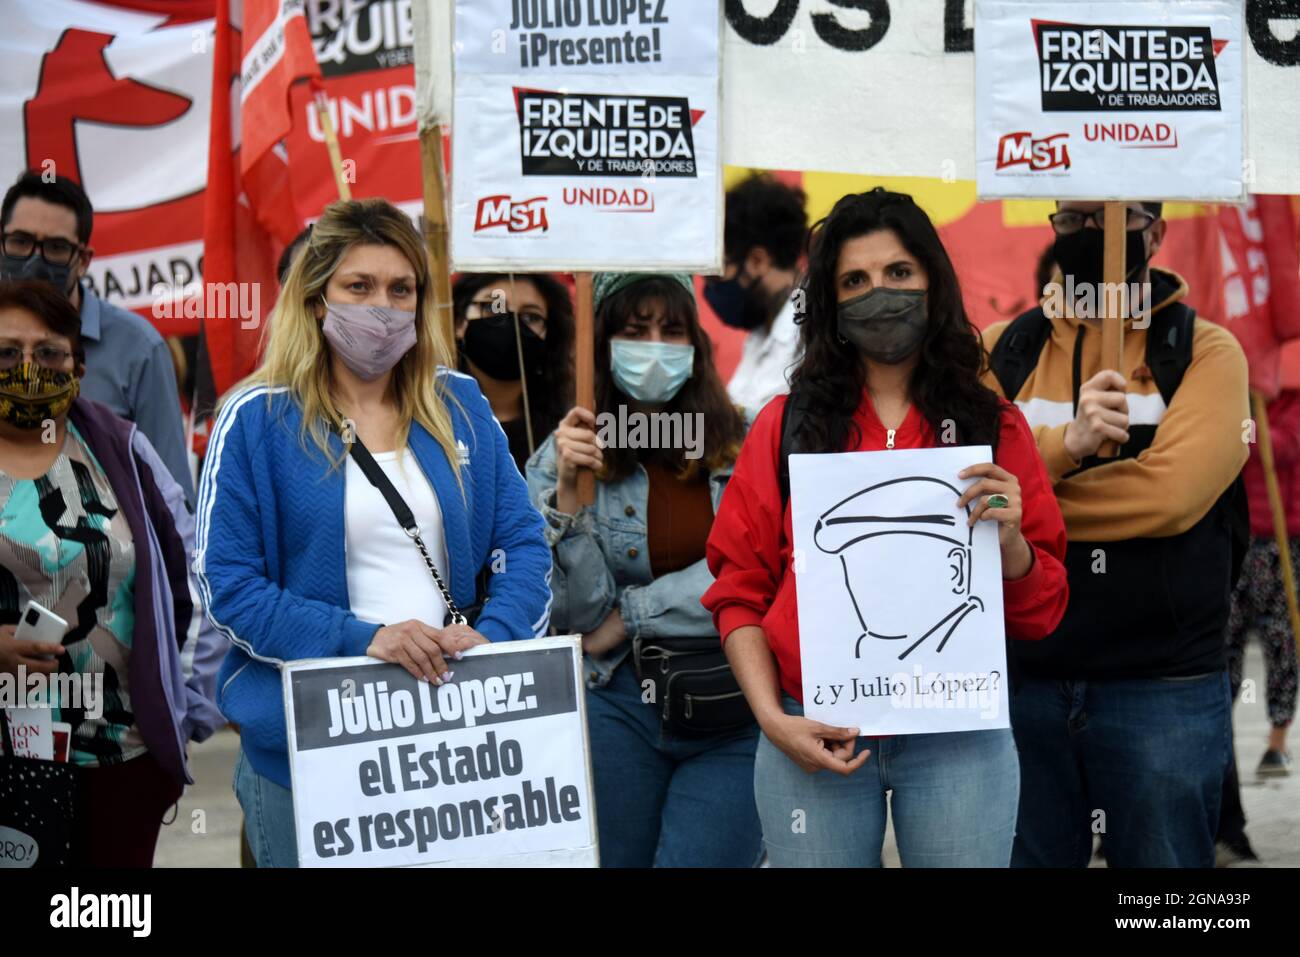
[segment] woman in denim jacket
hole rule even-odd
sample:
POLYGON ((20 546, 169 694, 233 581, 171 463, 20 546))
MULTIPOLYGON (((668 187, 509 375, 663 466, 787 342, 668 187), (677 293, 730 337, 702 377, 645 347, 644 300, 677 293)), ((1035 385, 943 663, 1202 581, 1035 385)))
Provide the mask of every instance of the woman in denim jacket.
POLYGON ((747 427, 742 414, 732 405, 715 370, 709 340, 700 327, 689 275, 603 274, 595 278, 593 296, 596 313, 596 407, 600 415, 575 407, 527 463, 529 492, 546 520, 545 534, 553 552, 553 623, 559 632, 582 633, 587 665, 587 701, 601 856, 604 866, 755 866, 761 854, 761 833, 753 797, 753 764, 757 738, 755 724, 722 732, 674 732, 663 726, 651 683, 639 684, 632 655, 633 641, 718 635, 699 598, 714 581, 704 561, 704 545, 747 427), (577 474, 581 468, 595 469, 598 480, 594 506, 577 507, 577 474))

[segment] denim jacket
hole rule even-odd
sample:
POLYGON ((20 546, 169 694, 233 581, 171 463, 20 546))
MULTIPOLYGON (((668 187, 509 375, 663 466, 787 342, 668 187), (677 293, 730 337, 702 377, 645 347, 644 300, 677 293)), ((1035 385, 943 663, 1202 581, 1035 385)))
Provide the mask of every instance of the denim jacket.
MULTIPOLYGON (((529 459, 526 469, 530 497, 545 519, 545 537, 552 550, 553 570, 551 585, 554 598, 551 621, 558 634, 593 631, 618 606, 629 638, 604 656, 585 655, 588 684, 602 688, 631 653, 633 638, 702 637, 718 635, 711 616, 699 601, 714 580, 703 557, 688 567, 655 578, 651 573, 646 520, 649 482, 645 468, 638 464, 636 471, 618 482, 597 482, 595 504, 581 508, 574 516, 556 510, 557 477, 555 439, 553 434, 529 459)), ((733 468, 729 466, 709 473, 709 485, 715 515, 733 468)))

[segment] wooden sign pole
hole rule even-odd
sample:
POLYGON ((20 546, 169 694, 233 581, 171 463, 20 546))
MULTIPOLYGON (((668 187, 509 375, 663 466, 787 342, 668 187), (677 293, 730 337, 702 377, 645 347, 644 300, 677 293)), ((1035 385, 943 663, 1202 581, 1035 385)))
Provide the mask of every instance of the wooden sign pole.
MULTIPOLYGON (((1102 329, 1102 344, 1101 365, 1102 369, 1114 369, 1124 375, 1123 344, 1123 324, 1127 314, 1127 288, 1125 282, 1125 267, 1127 205, 1124 201, 1106 201, 1104 209, 1104 231, 1103 292, 1098 296, 1102 329)), ((1098 450, 1098 457, 1113 458, 1120 452, 1116 442, 1106 439, 1098 450)))
POLYGON ((347 201, 351 199, 350 186, 344 174, 340 147, 332 120, 329 113, 327 99, 323 91, 317 90, 314 97, 320 127, 327 148, 340 200, 347 201))
POLYGON ((1280 566, 1293 638, 1300 647, 1300 606, 1297 601, 1295 572, 1292 564, 1285 510, 1275 468, 1266 404, 1262 395, 1252 390, 1251 401, 1256 425, 1261 464, 1263 468, 1275 535, 1279 550, 1280 566))
MULTIPOLYGON (((578 272, 575 276, 576 288, 575 317, 575 388, 577 405, 594 412, 594 328, 592 274, 578 272)), ((595 474, 589 469, 579 469, 577 479, 577 503, 579 507, 595 504, 595 474)))

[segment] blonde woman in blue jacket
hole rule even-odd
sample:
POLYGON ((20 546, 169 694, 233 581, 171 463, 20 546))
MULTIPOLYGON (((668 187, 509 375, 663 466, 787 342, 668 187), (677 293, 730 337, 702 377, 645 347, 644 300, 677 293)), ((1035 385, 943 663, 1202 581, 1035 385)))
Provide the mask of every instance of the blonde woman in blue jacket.
POLYGON ((326 209, 288 275, 272 317, 264 365, 224 402, 211 436, 200 488, 195 566, 209 617, 234 646, 218 679, 218 705, 242 730, 235 788, 246 818, 249 842, 260 867, 297 865, 280 666, 295 659, 366 655, 401 665, 417 677, 438 684, 454 679, 454 656, 476 643, 537 638, 547 632, 550 608, 550 552, 503 433, 473 379, 446 368, 453 360, 450 331, 436 316, 422 241, 408 217, 383 199, 334 203, 326 209), (415 545, 351 457, 345 438, 366 447, 414 513, 421 535, 457 607, 468 609, 485 599, 472 625, 450 623, 447 604, 415 545), (475 579, 493 571, 481 596, 475 579))

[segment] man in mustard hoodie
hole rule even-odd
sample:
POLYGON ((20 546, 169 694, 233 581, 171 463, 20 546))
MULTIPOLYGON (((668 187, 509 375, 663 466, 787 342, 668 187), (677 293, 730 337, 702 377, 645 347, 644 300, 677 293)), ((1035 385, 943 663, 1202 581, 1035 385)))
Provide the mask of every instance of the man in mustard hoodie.
POLYGON ((1161 203, 1127 203, 1127 282, 1137 285, 1124 324, 1122 367, 1103 364, 1099 320, 1103 257, 1102 202, 1060 201, 1052 217, 1059 284, 1049 285, 1041 307, 983 333, 992 363, 986 384, 1015 401, 1033 429, 1067 525, 1070 602, 1061 626, 1043 642, 1014 642, 1012 720, 1023 775, 1013 866, 1087 866, 1096 833, 1112 866, 1212 866, 1222 784, 1230 752, 1230 702, 1224 637, 1229 605, 1234 531, 1242 524, 1237 481, 1251 438, 1246 360, 1230 332, 1199 318, 1183 302, 1188 286, 1176 273, 1147 267, 1167 233, 1161 203), (1107 439, 1120 445, 1118 458, 1097 454, 1107 439))

